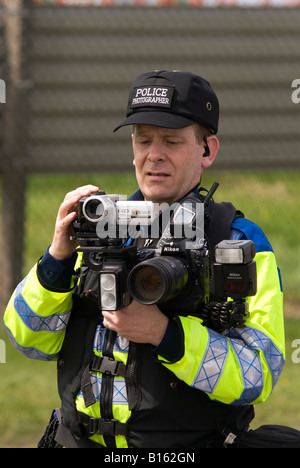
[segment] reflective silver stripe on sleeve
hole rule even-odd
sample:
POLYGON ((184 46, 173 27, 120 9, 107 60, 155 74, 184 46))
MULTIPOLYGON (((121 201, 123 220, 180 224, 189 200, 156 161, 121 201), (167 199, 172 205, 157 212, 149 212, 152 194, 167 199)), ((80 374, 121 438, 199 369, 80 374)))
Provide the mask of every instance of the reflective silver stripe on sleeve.
POLYGON ((262 364, 256 351, 258 350, 262 351, 272 375, 272 383, 274 387, 280 375, 285 362, 283 356, 282 352, 278 349, 270 338, 262 332, 252 327, 243 327, 239 328, 232 328, 228 330, 227 335, 230 338, 232 346, 236 354, 242 371, 242 375, 245 389, 239 399, 231 404, 236 405, 251 403, 258 398, 263 389, 264 384, 262 364))
POLYGON ((25 325, 31 330, 36 332, 43 331, 54 332, 59 332, 64 331, 66 327, 70 318, 71 310, 64 313, 58 314, 54 314, 47 317, 42 316, 35 313, 27 303, 22 295, 22 291, 24 286, 25 278, 17 287, 15 296, 14 301, 14 306, 17 313, 25 325))
POLYGON ((47 361, 51 361, 55 359, 57 357, 58 353, 52 354, 47 354, 35 348, 31 347, 26 347, 19 345, 12 334, 8 328, 7 332, 11 342, 15 349, 23 355, 28 358, 36 360, 47 361))
POLYGON ((249 404, 256 400, 260 395, 264 387, 263 368, 257 349, 263 352, 271 372, 274 386, 278 379, 284 364, 283 355, 268 336, 256 329, 249 327, 242 327, 240 328, 232 328, 226 332, 226 336, 219 334, 212 330, 208 329, 209 338, 205 352, 201 364, 194 380, 192 386, 212 395, 220 378, 229 352, 229 340, 231 347, 237 358, 241 374, 243 381, 244 389, 240 397, 230 404, 237 405, 249 404))
POLYGON ((219 380, 228 355, 228 344, 227 339, 223 336, 210 329, 208 329, 209 338, 202 362, 197 373, 192 386, 210 394, 213 392, 219 380))

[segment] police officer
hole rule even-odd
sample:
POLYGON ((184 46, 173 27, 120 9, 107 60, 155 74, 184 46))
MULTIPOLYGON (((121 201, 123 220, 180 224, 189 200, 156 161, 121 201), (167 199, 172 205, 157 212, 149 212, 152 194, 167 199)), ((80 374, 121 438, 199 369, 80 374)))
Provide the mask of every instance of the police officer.
MULTIPOLYGON (((143 305, 133 300, 129 305, 116 311, 103 311, 100 322, 78 297, 74 271, 81 263, 81 258, 74 250, 77 244, 69 238, 80 198, 97 191, 98 187, 89 185, 77 189, 67 195, 59 209, 52 244, 43 257, 16 289, 7 308, 4 320, 11 339, 16 348, 28 357, 46 360, 58 359, 59 390, 62 402, 58 440, 63 446, 96 447, 203 447, 221 444, 231 435, 247 429, 253 417, 253 405, 267 400, 277 381, 284 363, 284 339, 281 283, 272 246, 259 227, 242 216, 233 216, 228 227, 228 239, 250 239, 256 244, 257 294, 248 298, 249 314, 244 327, 233 327, 223 333, 210 329, 198 317, 177 315, 171 318, 164 314, 157 305, 143 305)), ((219 110, 218 100, 208 81, 192 73, 169 71, 155 71, 138 76, 130 89, 126 119, 116 128, 133 125, 132 141, 136 174, 139 188, 132 199, 173 203, 192 191, 196 192, 203 170, 212 164, 218 152, 219 144, 217 137, 219 110)), ((211 215, 210 241, 222 234, 222 212, 221 216, 211 215)))

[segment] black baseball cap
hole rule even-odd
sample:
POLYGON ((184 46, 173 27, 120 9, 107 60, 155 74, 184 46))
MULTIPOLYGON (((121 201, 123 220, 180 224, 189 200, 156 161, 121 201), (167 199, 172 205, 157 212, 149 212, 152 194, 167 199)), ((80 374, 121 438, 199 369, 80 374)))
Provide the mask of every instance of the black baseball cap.
POLYGON ((137 77, 130 89, 126 116, 127 118, 113 130, 115 131, 124 126, 135 124, 146 124, 169 128, 183 128, 194 124, 199 123, 211 130, 215 135, 218 131, 219 109, 218 99, 209 82, 197 75, 189 72, 173 71, 156 71, 143 74, 137 77))

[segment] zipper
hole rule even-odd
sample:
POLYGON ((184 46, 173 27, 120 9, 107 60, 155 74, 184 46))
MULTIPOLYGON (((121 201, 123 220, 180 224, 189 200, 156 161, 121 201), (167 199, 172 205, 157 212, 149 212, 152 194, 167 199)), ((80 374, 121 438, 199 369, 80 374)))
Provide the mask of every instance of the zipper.
POLYGON ((126 384, 128 400, 129 409, 130 411, 138 409, 141 403, 141 399, 142 395, 141 391, 140 380, 138 375, 140 355, 139 350, 140 345, 134 342, 130 342, 129 347, 127 363, 127 369, 126 384))

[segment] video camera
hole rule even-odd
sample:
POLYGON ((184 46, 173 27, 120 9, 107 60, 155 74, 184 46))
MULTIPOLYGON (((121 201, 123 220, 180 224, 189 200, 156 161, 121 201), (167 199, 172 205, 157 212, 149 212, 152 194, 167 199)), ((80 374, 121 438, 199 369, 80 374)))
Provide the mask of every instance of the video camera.
POLYGON ((154 203, 145 201, 133 201, 127 200, 125 196, 114 194, 106 195, 105 191, 99 191, 79 200, 77 217, 72 225, 75 233, 75 237, 81 246, 102 246, 108 238, 115 239, 126 238, 128 233, 128 225, 135 226, 149 225, 153 221, 157 214, 155 211, 156 206, 154 203))
POLYGON ((211 256, 204 233, 204 222, 199 224, 199 218, 204 216, 204 210, 198 210, 199 206, 203 208, 205 204, 194 194, 188 196, 168 212, 169 220, 157 242, 151 242, 149 246, 140 248, 125 243, 128 232, 122 229, 132 223, 137 227, 152 226, 161 215, 152 202, 126 200, 119 195, 107 195, 102 191, 80 199, 77 218, 73 224, 75 236, 79 244, 79 251, 83 251, 83 262, 97 274, 97 289, 96 293, 100 310, 117 310, 129 304, 132 299, 146 305, 155 304, 168 316, 179 315, 195 315, 201 317, 204 324, 218 330, 228 328, 233 325, 243 324, 247 315, 246 297, 256 294, 256 265, 254 259, 255 247, 252 241, 235 241, 227 240, 218 244, 215 249, 215 262, 211 262, 211 256), (214 302, 210 296, 212 280, 214 285, 214 302), (188 238, 178 234, 187 232, 193 236, 188 238), (99 236, 99 223, 101 227, 101 236, 99 236), (177 224, 181 224, 180 232, 177 224))

